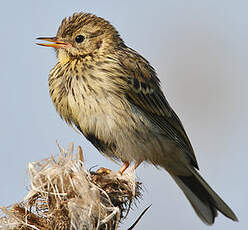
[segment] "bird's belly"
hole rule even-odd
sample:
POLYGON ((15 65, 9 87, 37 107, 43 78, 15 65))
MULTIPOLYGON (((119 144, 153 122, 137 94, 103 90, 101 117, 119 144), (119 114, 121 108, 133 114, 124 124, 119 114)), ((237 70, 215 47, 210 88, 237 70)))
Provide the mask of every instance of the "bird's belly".
POLYGON ((123 133, 123 124, 124 114, 126 114, 127 108, 124 109, 124 105, 119 100, 114 98, 99 97, 89 95, 85 95, 84 100, 74 100, 73 95, 69 95, 68 99, 72 113, 72 121, 85 136, 101 152, 106 155, 112 158, 121 158, 118 149, 119 144, 119 140, 117 137, 117 133, 123 133))
POLYGON ((94 97, 91 98, 89 97, 83 101, 74 101, 73 99, 69 99, 70 107, 72 111, 72 114, 73 122, 78 124, 83 132, 91 132, 96 134, 96 136, 100 136, 106 138, 110 135, 110 130, 114 129, 115 125, 113 117, 113 113, 110 108, 111 108, 108 102, 104 99, 102 99, 98 98, 96 101, 94 97))
POLYGON ((95 98, 88 97, 84 102, 78 102, 71 98, 69 101, 72 112, 73 121, 80 130, 86 137, 90 141, 97 147, 99 151, 111 158, 119 159, 123 161, 146 161, 155 165, 159 165, 166 168, 169 168, 171 164, 174 164, 174 158, 178 158, 178 154, 180 153, 173 143, 172 143, 164 136, 160 132, 144 115, 135 111, 128 106, 125 106, 117 100, 114 102, 100 97, 96 102, 95 98))

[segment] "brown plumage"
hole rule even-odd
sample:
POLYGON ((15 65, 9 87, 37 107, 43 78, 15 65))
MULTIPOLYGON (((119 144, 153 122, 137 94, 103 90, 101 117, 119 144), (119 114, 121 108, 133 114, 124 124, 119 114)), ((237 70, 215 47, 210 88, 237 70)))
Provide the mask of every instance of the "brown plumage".
POLYGON ((218 210, 231 219, 237 222, 237 217, 224 202, 209 186, 197 172, 198 166, 193 149, 181 122, 168 103, 161 89, 156 73, 147 60, 130 48, 126 46, 113 26, 108 21, 91 14, 77 13, 72 16, 63 20, 55 37, 50 38, 44 37, 38 39, 55 42, 51 44, 38 44, 56 48, 58 61, 55 67, 51 70, 49 78, 49 86, 51 98, 60 116, 70 125, 75 125, 86 138, 102 153, 112 159, 118 159, 125 163, 119 172, 124 173, 130 162, 135 162, 135 169, 143 160, 168 171, 187 197, 198 216, 207 224, 213 224, 218 210))

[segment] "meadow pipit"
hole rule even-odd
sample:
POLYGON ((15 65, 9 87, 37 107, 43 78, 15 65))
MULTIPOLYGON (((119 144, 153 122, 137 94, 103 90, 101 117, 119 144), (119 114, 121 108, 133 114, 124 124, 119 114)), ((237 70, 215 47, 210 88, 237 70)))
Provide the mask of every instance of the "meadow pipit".
POLYGON ((50 72, 49 81, 50 96, 60 116, 70 125, 75 125, 86 138, 102 153, 112 159, 119 159, 124 163, 120 170, 121 175, 132 161, 135 169, 143 161, 165 168, 182 190, 201 220, 207 224, 213 224, 218 210, 230 219, 237 221, 235 214, 211 188, 198 173, 198 165, 190 142, 180 120, 168 103, 162 91, 155 71, 146 59, 125 44, 114 27, 104 19, 88 13, 75 13, 70 17, 63 20, 58 30, 56 37, 41 37, 37 39, 48 41, 53 43, 39 45, 54 47, 57 53, 58 62, 50 72))

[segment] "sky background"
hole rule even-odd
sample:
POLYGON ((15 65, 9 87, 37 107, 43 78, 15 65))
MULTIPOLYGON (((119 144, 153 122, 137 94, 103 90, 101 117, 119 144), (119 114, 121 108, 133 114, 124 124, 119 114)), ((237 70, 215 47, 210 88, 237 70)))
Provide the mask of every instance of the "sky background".
MULTIPOLYGON (((57 63, 54 49, 35 46, 35 38, 39 36, 54 36, 61 21, 65 17, 81 11, 93 13, 108 20, 117 28, 127 45, 136 50, 151 62, 157 71, 164 92, 168 100, 181 119, 193 145, 200 168, 201 174, 236 213, 241 222, 237 223, 231 221, 220 214, 211 230, 246 229, 248 216, 247 141, 248 108, 247 104, 248 92, 248 50, 247 46, 248 36, 248 1, 210 0, 177 0, 137 1, 129 0, 123 1, 77 0, 71 1, 28 0, 24 1, 2 1, 0 12, 0 28, 1 46, 0 65, 1 69, 0 80, 0 120, 1 124, 0 135, 0 179, 1 183, 0 196, 0 206, 9 205, 21 200, 27 193, 28 187, 26 169, 28 162, 40 160, 58 152, 56 140, 65 147, 72 141, 77 145, 82 145, 88 167, 96 165, 118 170, 119 166, 101 156, 93 146, 64 123, 56 113, 48 94, 48 76, 50 69, 57 63)), ((149 204, 153 205, 135 228, 139 230, 158 229, 176 230, 211 229, 201 222, 182 193, 165 171, 156 169, 148 164, 138 168, 137 176, 143 182, 144 190, 143 200, 133 210, 120 229, 126 230, 149 204)))

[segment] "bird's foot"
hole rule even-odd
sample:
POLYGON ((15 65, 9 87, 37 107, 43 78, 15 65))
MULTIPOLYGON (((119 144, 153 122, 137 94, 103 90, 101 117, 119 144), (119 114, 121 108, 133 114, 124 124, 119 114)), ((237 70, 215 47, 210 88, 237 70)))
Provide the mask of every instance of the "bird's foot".
POLYGON ((103 167, 99 168, 96 172, 98 174, 110 174, 111 172, 111 170, 103 167))

